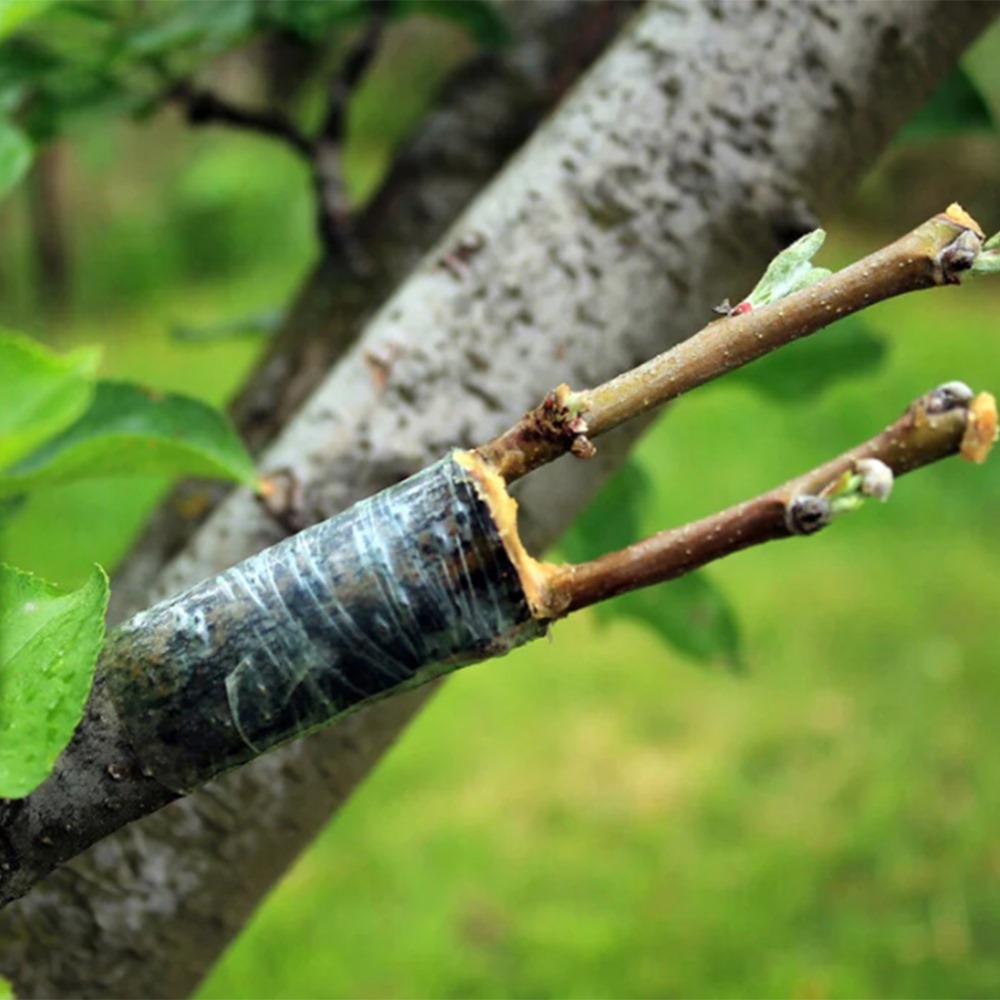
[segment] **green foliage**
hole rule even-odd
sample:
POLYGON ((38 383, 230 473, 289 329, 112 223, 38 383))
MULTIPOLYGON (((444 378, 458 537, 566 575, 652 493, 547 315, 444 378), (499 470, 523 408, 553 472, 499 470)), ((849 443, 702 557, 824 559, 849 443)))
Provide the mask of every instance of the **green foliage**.
POLYGON ((91 405, 79 420, 0 476, 0 496, 12 496, 38 489, 86 479, 116 475, 197 475, 231 479, 252 486, 256 483, 253 464, 231 426, 219 412, 195 400, 175 394, 157 395, 132 384, 98 381, 91 405))
POLYGON ((0 405, 0 471, 29 454, 43 442, 67 427, 85 412, 93 397, 93 380, 100 354, 99 349, 82 348, 63 356, 55 355, 31 339, 9 331, 0 331, 0 369, 3 373, 4 389, 0 405))
POLYGON ((821 228, 803 236, 777 254, 771 261, 762 277, 746 300, 752 307, 757 308, 770 304, 829 276, 831 272, 827 269, 814 266, 810 261, 824 244, 826 234, 821 228))
POLYGON ((104 633, 104 617, 108 596, 107 577, 96 566, 89 581, 77 591, 65 593, 33 576, 0 563, 0 729, 0 797, 13 798, 26 795, 46 778, 81 718, 104 633))
POLYGON ((265 30, 286 31, 309 43, 321 45, 336 29, 364 22, 370 8, 364 0, 344 0, 333 4, 325 0, 299 0, 290 4, 279 0, 266 0, 257 7, 257 24, 265 30))
POLYGON ((215 409, 190 398, 173 394, 157 395, 132 384, 93 380, 99 352, 84 347, 62 358, 17 333, 0 333, 0 357, 5 379, 5 393, 0 402, 0 497, 12 497, 43 487, 112 475, 199 475, 227 478, 252 486, 256 482, 252 462, 228 421, 215 409))
POLYGON ((39 16, 59 0, 0 0, 0 40, 29 21, 39 16))
MULTIPOLYGON (((253 484, 253 465, 230 426, 215 409, 177 394, 155 397, 133 385, 94 380, 99 352, 84 348, 60 357, 18 334, 0 332, 0 369, 4 374, 4 395, 0 397, 0 498, 17 498, 33 490, 101 476, 131 474, 189 474, 222 476, 253 484)), ((24 796, 44 780, 79 721, 103 638, 108 589, 104 571, 96 566, 87 584, 68 594, 24 571, 0 566, 0 798, 24 796)), ((8 503, 2 511, 8 523, 16 509, 8 503)))
POLYGON ((897 143, 905 143, 950 138, 962 134, 981 132, 994 132, 996 128, 989 106, 973 80, 959 64, 945 79, 930 98, 921 108, 902 128, 897 137, 897 143))
POLYGON ((842 381, 872 374, 884 363, 887 352, 886 344, 874 334, 862 317, 852 316, 839 321, 834 328, 818 336, 805 339, 764 357, 752 364, 727 375, 725 384, 744 384, 779 403, 805 403, 813 401, 822 393, 842 381))
MULTIPOLYGON (((739 627, 735 615, 721 592, 701 573, 692 573, 671 582, 620 596, 596 606, 594 612, 598 621, 607 624, 625 618, 642 623, 680 652, 698 661, 721 661, 733 669, 741 668, 739 627)), ((650 508, 653 497, 649 479, 635 462, 629 460, 602 490, 559 545, 571 562, 582 562, 625 547, 641 537, 642 513, 650 508)))
MULTIPOLYGON (((277 33, 290 33, 317 49, 326 46, 334 37, 371 17, 372 5, 357 0, 334 2, 323 0, 178 0, 156 3, 122 0, 112 3, 77 0, 30 5, 8 0, 0 9, 0 108, 9 119, 0 124, 0 194, 19 180, 30 163, 33 146, 87 126, 95 116, 145 116, 166 101, 175 84, 205 69, 213 59, 253 40, 277 33)), ((403 0, 389 8, 394 18, 423 14, 450 20, 464 27, 482 46, 495 47, 507 41, 505 22, 487 0, 403 0)), ((320 59, 316 70, 325 70, 320 59)))
POLYGON ((987 275, 1000 273, 1000 232, 985 241, 971 268, 971 275, 987 275))
POLYGON ((401 17, 411 13, 439 17, 451 21, 466 29, 475 42, 483 48, 496 49, 510 42, 510 33, 506 23, 493 3, 488 0, 396 0, 395 5, 401 17))

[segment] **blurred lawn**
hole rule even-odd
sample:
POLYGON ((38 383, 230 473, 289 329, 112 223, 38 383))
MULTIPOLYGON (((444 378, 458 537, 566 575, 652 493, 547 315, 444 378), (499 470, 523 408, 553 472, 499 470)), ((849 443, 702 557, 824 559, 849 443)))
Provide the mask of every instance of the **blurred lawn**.
MULTIPOLYGON (((786 996, 790 997, 1000 995, 1000 763, 991 751, 1000 711, 997 655, 1000 460, 980 469, 954 460, 901 481, 888 507, 872 506, 821 536, 742 554, 709 571, 740 611, 751 674, 743 680, 690 666, 636 625, 597 626, 586 612, 555 628, 554 638, 451 679, 341 816, 302 859, 201 989, 200 997, 786 996)), ((956 377, 980 387, 1000 388, 1000 282, 922 293, 877 307, 869 316, 893 347, 887 363, 875 376, 839 387, 812 405, 784 409, 733 385, 708 388, 678 406, 642 443, 638 457, 659 487, 650 529, 700 515, 796 474, 876 431, 926 388, 956 377)), ((222 400, 238 382, 256 348, 248 341, 193 348, 169 340, 166 323, 248 314, 281 303, 309 255, 309 231, 291 226, 267 263, 258 258, 207 281, 176 270, 168 283, 147 260, 95 278, 99 288, 134 277, 136 290, 113 309, 103 299, 59 339, 108 341, 107 371, 222 400)), ((78 579, 91 559, 116 560, 159 485, 108 481, 37 499, 8 543, 7 557, 62 581, 78 579)), ((850 260, 943 206, 913 185, 894 218, 827 220, 835 242, 823 262, 850 260)), ((274 224, 266 209, 241 209, 244 239, 274 224)), ((856 205, 867 208, 899 164, 898 156, 863 191, 856 205)), ((972 190, 969 208, 994 208, 996 194, 972 190)), ((282 186, 290 181, 277 163, 260 184, 282 186)), ((973 162, 998 165, 995 142, 973 162)), ((216 156, 210 137, 197 155, 216 156)))

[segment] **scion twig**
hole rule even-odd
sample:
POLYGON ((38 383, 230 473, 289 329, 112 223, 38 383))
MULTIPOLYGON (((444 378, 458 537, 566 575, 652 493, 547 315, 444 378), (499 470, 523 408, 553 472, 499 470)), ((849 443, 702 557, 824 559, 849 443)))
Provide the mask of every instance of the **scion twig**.
POLYGON ((762 495, 695 522, 656 535, 583 564, 548 568, 545 598, 548 613, 557 618, 614 596, 682 576, 708 563, 741 550, 780 538, 811 534, 827 526, 839 513, 853 509, 866 495, 886 500, 893 478, 956 453, 976 462, 984 460, 996 433, 996 403, 988 393, 976 396, 964 383, 948 383, 915 400, 899 419, 873 438, 825 464, 762 495))
POLYGON ((562 384, 507 432, 478 450, 478 454, 510 483, 569 450, 581 458, 594 453, 590 439, 730 371, 870 305, 906 292, 958 282, 960 273, 972 266, 982 246, 983 234, 979 226, 956 204, 900 239, 839 272, 768 305, 716 320, 676 347, 594 389, 574 392, 562 384))

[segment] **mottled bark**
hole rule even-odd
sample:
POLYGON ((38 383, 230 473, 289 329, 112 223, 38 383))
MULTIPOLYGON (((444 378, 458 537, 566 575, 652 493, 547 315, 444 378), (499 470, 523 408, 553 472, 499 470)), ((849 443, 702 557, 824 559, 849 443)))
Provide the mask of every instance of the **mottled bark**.
MULTIPOLYGON (((992 5, 958 2, 863 4, 773 3, 652 4, 374 318, 359 344, 312 396, 265 458, 264 468, 293 465, 305 479, 309 506, 324 516, 436 459, 451 445, 472 445, 494 436, 561 379, 582 387, 605 380, 700 327, 708 309, 725 295, 740 295, 776 248, 844 194, 997 8, 992 5)), ((424 697, 418 692, 388 702, 232 774, 100 845, 5 913, 2 969, 17 979, 22 995, 176 995, 191 989, 270 885, 378 758, 424 697)), ((152 599, 165 596, 228 566, 275 539, 275 527, 245 494, 235 494, 159 577, 152 599)), ((607 437, 596 459, 533 476, 520 497, 530 545, 556 538, 624 450, 607 437)))

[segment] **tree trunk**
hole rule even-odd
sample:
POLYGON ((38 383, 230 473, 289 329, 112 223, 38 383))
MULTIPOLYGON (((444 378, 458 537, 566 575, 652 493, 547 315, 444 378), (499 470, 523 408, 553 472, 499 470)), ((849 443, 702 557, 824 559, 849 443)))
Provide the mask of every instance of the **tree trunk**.
MULTIPOLYGON (((291 465, 302 476, 310 510, 324 517, 432 462, 452 445, 471 446, 490 439, 561 380, 577 386, 596 384, 702 327, 713 302, 742 293, 780 244, 838 201, 996 10, 994 5, 957 2, 862 4, 762 3, 651 4, 494 183, 485 191, 368 325, 360 342, 312 395, 262 461, 263 470, 291 465)), ((372 766, 427 695, 424 689, 385 703, 225 777, 99 845, 4 914, 2 966, 22 995, 178 995, 194 986, 264 894, 372 766)), ((244 492, 229 498, 160 576, 145 602, 175 593, 276 540, 276 527, 244 492)), ((623 455, 633 433, 604 438, 596 459, 534 474, 520 495, 524 535, 534 547, 553 541, 623 455)))

